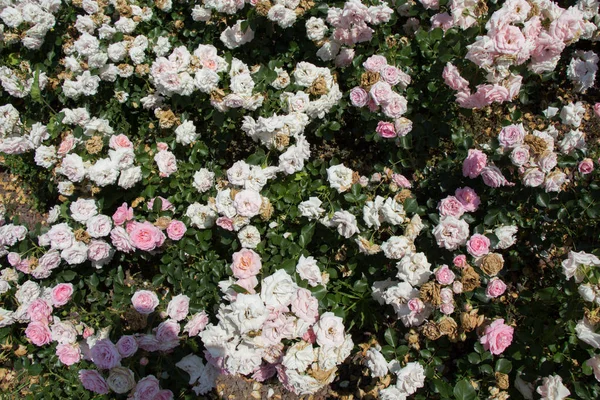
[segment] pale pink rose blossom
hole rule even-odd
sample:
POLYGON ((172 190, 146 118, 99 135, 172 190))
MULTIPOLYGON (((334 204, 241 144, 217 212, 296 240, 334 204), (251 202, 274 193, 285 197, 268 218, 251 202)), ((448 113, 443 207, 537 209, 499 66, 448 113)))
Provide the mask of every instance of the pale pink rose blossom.
POLYGON ((596 116, 600 117, 600 103, 595 103, 594 108, 593 106, 594 112, 596 115, 596 116))
POLYGON ((476 257, 480 257, 489 253, 490 241, 486 236, 479 234, 473 234, 467 242, 467 250, 472 256, 476 257))
POLYGON ((51 332, 46 322, 34 321, 29 323, 25 331, 26 336, 34 345, 38 346, 42 346, 51 342, 51 332))
POLYGON ((249 278, 258 274, 262 266, 261 260, 259 255, 252 250, 245 248, 233 254, 233 261, 231 267, 234 277, 241 279, 249 278))
POLYGON ((84 388, 93 392, 100 394, 109 394, 109 389, 108 385, 105 380, 98 371, 94 370, 79 370, 79 378, 84 388))
POLYGON ((157 149, 160 151, 165 151, 169 148, 167 143, 163 142, 157 142, 157 149))
POLYGON ((455 278, 455 275, 453 271, 446 265, 442 265, 442 266, 438 268, 435 272, 435 276, 438 283, 442 285, 448 285, 452 284, 455 278))
POLYGON ((294 314, 299 318, 309 323, 314 323, 317 319, 319 314, 318 311, 318 301, 312 294, 309 290, 302 288, 298 288, 292 299, 291 309, 294 314))
POLYGON ((499 143, 502 146, 508 148, 513 148, 523 143, 526 132, 522 124, 514 124, 503 127, 498 137, 499 143))
POLYGON ((455 307, 453 303, 445 303, 440 306, 440 310, 443 314, 448 315, 452 314, 454 311, 455 307))
POLYGON ((189 312, 189 306, 190 298, 185 295, 181 294, 172 298, 167 307, 166 311, 170 318, 174 319, 176 321, 181 321, 186 317, 189 312))
POLYGON ((591 173, 594 169, 594 165, 592 159, 588 158, 585 158, 578 166, 578 171, 583 175, 585 175, 591 173))
POLYGON ((111 369, 117 366, 120 366, 121 356, 118 351, 115 345, 108 339, 102 339, 97 341, 91 349, 91 358, 98 368, 103 369, 111 369))
POLYGON ((392 138, 396 137, 396 133, 395 128, 393 123, 383 121, 379 121, 377 126, 376 131, 380 137, 387 138, 392 138))
POLYGON ((56 353, 61 363, 68 366, 72 365, 80 361, 82 356, 80 348, 78 344, 59 344, 56 349, 56 353))
POLYGON ((479 176, 487 164, 487 155, 479 150, 473 149, 469 149, 467 158, 463 161, 463 176, 471 178, 475 178, 479 176))
POLYGON ((110 138, 109 142, 109 146, 110 148, 115 150, 121 148, 133 149, 133 144, 126 135, 122 134, 118 134, 120 135, 115 135, 110 138))
POLYGON ((112 244, 114 245, 116 249, 122 252, 127 253, 136 250, 128 234, 124 228, 117 226, 111 230, 111 234, 110 235, 112 244))
POLYGON ((52 302, 55 307, 59 307, 66 304, 70 300, 72 295, 74 291, 72 283, 60 283, 53 288, 51 292, 51 296, 52 302))
POLYGON ((463 291, 463 286, 461 281, 456 281, 458 280, 454 281, 452 285, 452 289, 453 293, 458 294, 462 293, 463 291))
POLYGON ((234 229, 234 223, 233 219, 226 217, 218 217, 216 221, 217 226, 229 231, 233 231, 234 229))
POLYGON ((466 212, 473 212, 477 210, 481 202, 479 197, 473 189, 469 187, 464 187, 462 188, 458 188, 455 192, 455 196, 458 200, 463 206, 466 212))
POLYGON ((145 399, 153 399, 158 394, 160 390, 159 383, 158 379, 154 375, 149 375, 139 381, 138 382, 135 388, 134 398, 145 399))
POLYGON ((383 68, 387 65, 387 61, 385 57, 380 55, 373 55, 368 58, 363 64, 364 68, 371 72, 380 72, 382 68, 383 68))
POLYGON ((116 342, 116 347, 119 353, 123 358, 127 358, 132 356, 136 353, 138 349, 138 345, 136 340, 133 336, 129 335, 124 335, 116 342))
POLYGON ((203 331, 208 324, 209 320, 207 313, 204 311, 195 314, 190 321, 186 324, 183 331, 188 333, 189 337, 193 337, 198 335, 199 333, 203 331))
POLYGON ((237 279, 236 284, 244 289, 250 294, 255 294, 256 292, 254 288, 258 285, 258 280, 256 276, 251 276, 251 277, 243 279, 237 279))
POLYGON ((467 264, 466 255, 458 255, 454 257, 453 262, 454 265, 459 268, 463 268, 467 266, 467 264))
POLYGON ((369 92, 371 98, 376 105, 386 105, 391 99, 395 93, 392 90, 390 86, 387 82, 379 81, 374 84, 371 88, 369 92))
POLYGON ((350 99, 353 106, 358 107, 363 107, 368 104, 367 103, 369 98, 368 92, 366 92, 363 88, 359 87, 354 87, 350 92, 350 99))
POLYGON ((452 64, 448 62, 445 67, 443 71, 442 76, 447 86, 448 86, 454 90, 461 92, 468 91, 469 89, 469 82, 461 76, 457 68, 452 64))
POLYGON ((440 28, 444 31, 446 31, 454 26, 454 20, 452 16, 446 12, 440 13, 433 15, 430 20, 431 24, 431 29, 440 28))
POLYGON ((392 181, 397 185, 402 188, 411 188, 412 184, 408 181, 408 179, 401 174, 397 174, 395 172, 392 176, 392 181))
POLYGON ((162 177, 168 177, 177 171, 177 161, 175 155, 171 152, 167 150, 161 150, 155 155, 154 159, 157 164, 159 171, 159 175, 162 177))
POLYGON ((512 342, 513 338, 514 328, 504 324, 504 319, 497 319, 490 325, 485 328, 485 333, 480 339, 481 344, 483 344, 485 351, 489 350, 492 354, 497 355, 502 354, 505 350, 512 342))
POLYGON ((497 278, 492 278, 488 283, 487 287, 486 288, 486 296, 490 298, 496 298, 502 295, 503 295, 506 290, 507 286, 506 285, 501 279, 497 278))
POLYGON ((440 201, 438 205, 438 209, 441 216, 447 216, 449 215, 458 218, 464 214, 466 210, 461 202, 454 196, 448 196, 440 201))
POLYGON ((29 304, 27 310, 27 314, 32 321, 39 321, 48 324, 48 322, 52 313, 52 308, 44 299, 38 298, 29 304))
POLYGON ((169 224, 166 229, 168 237, 172 240, 180 240, 184 235, 187 230, 187 229, 184 223, 180 221, 176 220, 172 220, 169 224))
POLYGON ((129 207, 127 203, 125 202, 119 207, 117 209, 113 215, 112 218, 115 225, 120 226, 124 224, 126 222, 133 219, 133 208, 129 207))
POLYGON ((259 193, 253 190, 245 189, 236 194, 233 202, 238 214, 250 218, 258 214, 259 214, 262 203, 262 199, 259 193))
POLYGON ((157 295, 153 292, 146 290, 139 290, 133 295, 131 300, 134 307, 139 313, 144 314, 149 314, 153 312, 158 305, 159 301, 157 295))
POLYGON ((497 167, 493 166, 487 166, 481 171, 481 175, 485 184, 488 186, 496 188, 502 186, 514 186, 514 183, 508 182, 501 172, 497 167))
POLYGON ((71 150, 75 147, 75 139, 73 135, 67 135, 62 141, 59 146, 57 150, 57 154, 60 156, 64 156, 65 155, 71 150))
POLYGON ((162 245, 165 239, 165 235, 158 228, 148 221, 142 223, 132 222, 127 226, 127 230, 132 243, 138 249, 146 251, 151 251, 162 245))

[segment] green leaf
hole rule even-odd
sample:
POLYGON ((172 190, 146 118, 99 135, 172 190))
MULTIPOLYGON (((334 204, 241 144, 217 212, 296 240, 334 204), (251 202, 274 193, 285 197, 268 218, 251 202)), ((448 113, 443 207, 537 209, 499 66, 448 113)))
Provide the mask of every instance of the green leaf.
POLYGON ((416 199, 412 198, 407 198, 404 202, 404 208, 406 213, 411 214, 416 212, 418 208, 418 204, 416 199))
POLYGON ((62 272, 62 279, 67 282, 69 282, 73 280, 75 278, 76 274, 74 271, 69 270, 62 272))
POLYGON ((34 80, 31 88, 30 95, 33 101, 40 103, 42 102, 41 93, 41 91, 39 85, 39 73, 40 71, 39 66, 35 69, 34 80))
POLYGON ((495 370, 496 372, 500 372, 506 374, 510 373, 512 369, 512 364, 509 360, 502 358, 503 359, 498 359, 495 365, 495 370))
POLYGON ((302 248, 305 248, 307 244, 311 242, 314 232, 315 228, 315 224, 311 222, 311 224, 303 226, 301 230, 299 238, 298 243, 302 248))
POLYGON ((385 332, 384 336, 386 343, 395 348, 398 344, 396 333, 396 331, 392 328, 388 328, 385 332))
POLYGON ((452 397, 452 386, 446 382, 440 379, 434 379, 433 382, 434 386, 436 390, 440 395, 441 397, 446 399, 452 397))
POLYGON ((477 397, 475 390, 469 381, 464 379, 459 381, 454 388, 453 392, 456 399, 461 400, 475 400, 477 397))
POLYGON ((479 355, 479 354, 472 352, 474 353, 470 353, 467 357, 469 362, 472 364, 476 365, 480 363, 481 362, 481 358, 479 355))
POLYGON ((550 203, 550 198, 549 194, 544 192, 545 193, 541 193, 537 194, 536 199, 536 203, 540 206, 545 208, 549 207, 550 203))

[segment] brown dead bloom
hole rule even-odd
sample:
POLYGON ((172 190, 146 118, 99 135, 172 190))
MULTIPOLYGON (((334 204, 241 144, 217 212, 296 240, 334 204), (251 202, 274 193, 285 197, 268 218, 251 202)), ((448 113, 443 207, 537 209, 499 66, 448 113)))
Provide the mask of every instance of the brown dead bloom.
POLYGON ((411 191, 408 189, 402 189, 399 193, 395 195, 394 200, 399 203, 402 204, 406 199, 411 197, 412 195, 411 191))
POLYGON ((457 328, 457 324, 455 320, 453 318, 449 317, 444 317, 439 321, 438 322, 438 327, 440 331, 441 334, 444 335, 448 336, 451 338, 456 338, 458 329, 457 328))
POLYGON ((85 145, 86 151, 90 154, 96 154, 100 152, 102 150, 103 146, 103 142, 101 137, 99 136, 93 136, 93 137, 87 140, 85 145))
POLYGON ((477 314, 478 309, 473 309, 472 311, 466 312, 461 313, 460 318, 461 327, 463 331, 468 332, 472 331, 483 323, 484 317, 477 314))
POLYGON ((158 109, 155 111, 155 115, 159 120, 159 126, 163 129, 171 129, 175 124, 179 125, 179 121, 171 109, 165 111, 158 109))
POLYGON ((490 276, 494 276, 498 274, 502 269, 504 265, 504 259, 500 254, 496 253, 490 253, 482 258, 480 267, 483 272, 490 276))
POLYGON ((431 340, 435 340, 439 339, 442 335, 437 324, 433 321, 429 321, 423 325, 422 330, 422 334, 427 338, 431 340))
POLYGON ((86 243, 86 244, 90 242, 91 238, 87 231, 82 228, 75 230, 74 235, 76 240, 79 241, 86 243))
POLYGON ((480 286, 480 277, 478 273, 471 267, 467 266, 462 272, 461 282, 463 286, 463 292, 468 292, 474 290, 480 286))
POLYGON ((380 73, 376 72, 367 71, 361 75, 360 81, 360 85, 362 88, 368 92, 373 85, 377 82, 378 82, 380 78, 380 73))
POLYGON ((265 197, 262 197, 262 201, 261 206, 259 211, 261 219, 264 221, 268 221, 271 217, 273 213, 274 209, 269 199, 265 197))
POLYGON ((160 217, 155 221, 154 225, 160 229, 164 229, 163 230, 167 228, 171 221, 171 218, 169 217, 160 217))
POLYGON ((419 294, 419 298, 424 302, 429 303, 436 306, 441 304, 441 295, 440 297, 441 286, 434 282, 427 282, 420 287, 419 294))
POLYGON ((420 348, 419 339, 419 334, 413 329, 412 329, 405 335, 405 339, 408 341, 408 345, 413 348, 417 350, 421 349, 420 348))
POLYGON ((547 150, 548 146, 547 142, 543 138, 532 135, 526 135, 524 139, 524 143, 528 145, 533 155, 537 156, 543 154, 547 150))
POLYGON ((267 16, 267 15, 269 11, 272 7, 272 3, 268 0, 265 0, 257 2, 255 7, 257 14, 263 16, 267 16))
POLYGON ((315 96, 319 96, 327 94, 329 91, 325 78, 321 75, 319 77, 314 80, 312 84, 308 89, 308 93, 315 96))
POLYGON ((275 147, 279 149, 283 149, 287 147, 289 145, 290 139, 288 135, 281 133, 277 133, 274 138, 275 143, 275 147))
POLYGON ((143 197, 139 197, 135 199, 134 199, 132 203, 131 202, 131 207, 134 208, 135 208, 139 205, 144 202, 145 198, 143 197))
POLYGON ((508 375, 500 372, 496 372, 495 375, 496 383, 499 389, 505 390, 509 388, 509 384, 510 384, 508 375))

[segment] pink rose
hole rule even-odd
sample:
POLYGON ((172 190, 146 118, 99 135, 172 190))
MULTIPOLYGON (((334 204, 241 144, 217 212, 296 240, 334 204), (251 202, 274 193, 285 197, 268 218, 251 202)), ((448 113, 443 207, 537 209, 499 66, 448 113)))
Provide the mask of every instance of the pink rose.
POLYGON ((369 92, 371 98, 376 105, 386 105, 390 101, 391 97, 395 94, 392 90, 390 86, 387 82, 379 81, 374 84, 371 88, 369 92))
POLYGON ((108 339, 102 339, 97 341, 95 345, 91 349, 91 360, 95 363, 98 368, 103 369, 111 369, 117 366, 120 366, 121 356, 118 351, 115 345, 108 339))
POLYGON ((448 86, 454 90, 461 92, 469 90, 469 82, 461 76, 457 68, 452 64, 448 62, 445 67, 443 71, 442 76, 447 86, 448 86))
POLYGON ((251 277, 243 279, 239 279, 234 283, 237 285, 241 287, 246 290, 249 294, 255 294, 256 292, 254 288, 258 285, 258 280, 255 276, 251 276, 251 277))
POLYGON ((525 39, 520 28, 512 25, 507 24, 493 31, 491 39, 492 39, 495 51, 500 54, 513 56, 519 53, 520 50, 524 47, 525 39))
POLYGON ((466 212, 473 212, 477 210, 481 202, 479 197, 474 190, 469 187, 464 187, 462 188, 458 188, 455 192, 455 196, 458 200, 463 206, 466 212))
POLYGON ((381 69, 387 65, 387 61, 385 57, 380 55, 374 55, 370 57, 363 63, 363 67, 369 71, 374 72, 380 72, 381 69))
POLYGON ((110 148, 115 150, 121 148, 133 149, 133 143, 129 140, 127 136, 123 134, 118 134, 120 135, 115 135, 110 138, 109 142, 109 146, 110 148))
POLYGON ((383 107, 383 111, 386 116, 390 118, 397 119, 407 112, 407 102, 406 98, 396 93, 392 92, 385 104, 382 103, 383 107))
POLYGON ((595 103, 594 107, 593 108, 596 115, 596 116, 600 117, 600 103, 595 103))
POLYGON ((335 63, 336 67, 340 67, 341 68, 349 66, 353 60, 355 55, 355 53, 354 49, 347 48, 343 48, 340 52, 336 57, 335 59, 335 63))
POLYGON ((407 305, 409 309, 411 312, 416 314, 420 313, 425 310, 425 305, 421 299, 417 298, 413 298, 408 301, 407 305))
POLYGON ((47 323, 39 321, 34 321, 29 323, 25 331, 26 336, 33 344, 37 346, 41 346, 47 344, 51 342, 51 332, 48 327, 47 323))
POLYGON ((581 161, 578 167, 578 171, 583 175, 589 174, 590 173, 594 170, 594 166, 593 162, 590 158, 586 158, 582 161, 581 161))
POLYGON ((165 150, 161 150, 155 155, 154 159, 157 164, 159 171, 159 175, 162 177, 167 177, 171 175, 177 171, 177 161, 175 156, 172 152, 165 150))
POLYGON ((512 342, 513 338, 514 328, 504 324, 504 319, 497 319, 490 325, 485 328, 485 334, 480 339, 481 344, 483 344, 485 351, 489 350, 492 354, 497 355, 501 354, 512 342))
POLYGON ((14 252, 10 252, 9 254, 8 252, 7 259, 8 263, 13 267, 16 267, 21 261, 21 257, 19 253, 14 252))
POLYGON ((529 148, 526 144, 525 146, 518 146, 513 149, 511 153, 510 158, 513 164, 514 165, 520 167, 524 165, 528 162, 530 157, 529 148))
POLYGON ((384 138, 392 138, 396 137, 396 132, 394 126, 394 124, 389 122, 379 121, 377 126, 376 131, 379 135, 380 136, 384 138))
POLYGON ((302 288, 298 288, 292 299, 291 309, 294 314, 299 318, 311 324, 317 320, 319 314, 318 309, 318 301, 312 294, 309 290, 302 288))
POLYGON ((431 24, 431 30, 437 28, 441 28, 444 32, 453 27, 454 25, 454 19, 449 13, 445 12, 446 13, 439 13, 432 16, 430 20, 431 24))
POLYGON ((503 127, 498 137, 499 143, 502 146, 508 148, 513 148, 523 143, 525 135, 525 131, 522 124, 514 124, 503 127))
POLYGON ((392 86, 396 85, 400 82, 401 78, 401 72, 397 67, 388 65, 388 66, 383 67, 380 73, 383 80, 392 86))
POLYGON ((59 146, 57 150, 57 154, 60 156, 64 156, 65 155, 71 150, 75 147, 75 139, 73 135, 67 135, 62 141, 59 146))
POLYGON ((467 241, 467 250, 472 256, 476 257, 480 257, 484 255, 489 253, 490 240, 486 236, 479 234, 475 234, 467 241))
POLYGON ((394 173, 392 176, 392 181, 397 185, 402 188, 411 188, 412 186, 411 184, 406 177, 402 176, 404 175, 394 173))
POLYGON ((454 196, 448 196, 440 201, 438 205, 438 209, 441 216, 452 216, 458 218, 463 215, 466 210, 460 201, 454 196))
POLYGON ((173 204, 167 199, 161 196, 156 197, 149 200, 147 206, 149 210, 152 210, 156 199, 160 199, 161 201, 161 211, 164 211, 173 210, 174 208, 173 204))
POLYGON ((203 331, 208 324, 209 320, 207 313, 204 311, 195 314, 190 321, 186 324, 183 331, 188 333, 189 337, 193 337, 198 335, 199 333, 203 331))
POLYGON ((159 345, 158 348, 161 351, 168 351, 173 349, 179 345, 179 338, 180 326, 178 322, 174 320, 170 319, 169 320, 162 322, 158 327, 156 331, 156 339, 159 345))
POLYGON ((125 202, 119 207, 117 209, 113 215, 112 218, 115 224, 115 225, 120 226, 125 223, 125 222, 133 219, 133 208, 129 207, 127 203, 125 202))
POLYGON ((160 151, 165 151, 169 148, 167 143, 163 142, 157 142, 157 149, 160 151))
POLYGON ((304 334, 301 339, 309 343, 314 344, 316 341, 316 336, 311 326, 304 334))
POLYGON ((491 104, 495 102, 500 103, 510 100, 510 94, 508 90, 504 87, 496 84, 492 85, 477 85, 477 94, 482 96, 485 105, 491 104))
POLYGON ((145 366, 149 363, 149 359, 146 357, 142 357, 139 362, 141 366, 145 366))
POLYGON ((479 150, 473 149, 469 149, 467 158, 463 161, 463 176, 471 178, 475 178, 479 176, 484 168, 487 164, 487 155, 479 150))
POLYGON ((51 297, 53 305, 57 307, 64 305, 70 300, 74 290, 72 283, 60 283, 53 288, 51 292, 51 297))
POLYGON ((132 356, 136 353, 138 349, 138 345, 136 340, 133 336, 129 335, 125 335, 120 338, 116 344, 116 347, 119 353, 123 358, 127 358, 132 356))
POLYGON ((522 181, 525 186, 532 187, 537 187, 543 184, 545 178, 545 174, 537 168, 529 168, 522 174, 522 181))
POLYGON ((216 219, 216 224, 220 227, 224 229, 229 231, 233 231, 234 229, 234 223, 233 219, 226 217, 220 217, 216 219))
POLYGON ((507 287, 506 285, 501 279, 497 278, 492 278, 488 283, 486 290, 486 296, 490 298, 495 298, 501 296, 505 292, 507 287))
POLYGON ((446 265, 442 265, 442 266, 438 268, 435 272, 435 276, 438 283, 442 285, 451 285, 455 278, 455 275, 451 269, 446 265))
POLYGON ((463 268, 467 266, 466 256, 464 255, 459 255, 453 258, 453 264, 459 268, 463 268))
POLYGON ((463 292, 463 286, 461 281, 454 281, 452 285, 452 289, 453 293, 458 294, 459 294, 463 292))
POLYGON ((39 298, 30 303, 27 309, 27 314, 32 321, 39 321, 48 324, 48 322, 52 313, 52 307, 44 300, 39 298))
POLYGON ((398 137, 403 137, 407 135, 408 133, 412 131, 413 125, 412 121, 406 118, 402 117, 395 119, 394 124, 395 129, 398 137))
POLYGON ((159 304, 159 300, 156 294, 153 292, 145 290, 139 290, 133 295, 131 300, 134 307, 139 313, 144 314, 148 314, 152 313, 159 304))
POLYGON ((105 380, 98 371, 94 370, 79 370, 79 378, 84 388, 93 392, 100 394, 109 394, 109 388, 105 380))
POLYGON ((452 303, 453 301, 453 291, 449 287, 445 287, 440 290, 440 298, 442 303, 445 304, 452 303))
POLYGON ((453 303, 445 303, 440 306, 440 310, 443 314, 448 315, 452 314, 454 311, 455 307, 453 303))
POLYGON ((231 267, 234 277, 241 279, 249 278, 249 277, 257 275, 260 270, 262 266, 261 260, 259 255, 252 250, 248 249, 243 249, 233 254, 233 261, 231 267))
POLYGON ((56 349, 56 354, 59 358, 60 362, 68 366, 75 364, 81 360, 81 353, 80 348, 78 344, 59 344, 56 349))
POLYGON ((180 240, 184 235, 187 229, 184 223, 180 221, 176 220, 172 220, 169 224, 166 231, 168 236, 171 240, 180 240))
POLYGON ((94 334, 95 330, 92 327, 86 326, 85 327, 82 335, 84 339, 86 339, 94 334))
POLYGON ((159 391, 153 398, 153 400, 172 400, 174 397, 172 391, 171 391, 167 389, 162 389, 164 390, 159 390, 159 391))
POLYGON ((437 10, 439 7, 439 0, 419 0, 424 7, 426 9, 430 9, 437 10))
POLYGON ((134 397, 141 399, 152 399, 158 394, 160 390, 159 383, 158 379, 154 375, 149 375, 139 381, 138 382, 135 388, 135 392, 134 397))
POLYGON ((367 104, 368 98, 368 92, 366 92, 363 88, 359 87, 354 87, 350 92, 350 99, 353 106, 358 107, 363 107, 367 104))
POLYGON ((585 26, 583 16, 580 10, 576 7, 570 7, 561 14, 561 15, 550 24, 549 31, 550 35, 557 41, 560 41, 564 43, 568 43, 577 38, 584 32, 585 26))
POLYGON ((262 203, 262 199, 259 193, 253 190, 245 189, 236 194, 233 202, 238 214, 250 218, 258 214, 259 214, 262 203))
POLYGON ((189 311, 189 304, 190 298, 185 295, 181 294, 172 298, 167 307, 166 311, 170 318, 175 319, 173 320, 179 321, 183 320, 187 315, 189 311))
POLYGON ((131 231, 129 224, 127 227, 128 232, 132 243, 135 247, 141 250, 148 251, 154 250, 157 246, 161 246, 165 239, 165 235, 158 228, 147 221, 142 223, 134 222, 131 223, 131 231))
POLYGON ((496 188, 502 186, 511 186, 515 185, 509 182, 508 182, 501 172, 497 167, 493 166, 487 166, 481 171, 481 175, 485 184, 490 187, 496 188))

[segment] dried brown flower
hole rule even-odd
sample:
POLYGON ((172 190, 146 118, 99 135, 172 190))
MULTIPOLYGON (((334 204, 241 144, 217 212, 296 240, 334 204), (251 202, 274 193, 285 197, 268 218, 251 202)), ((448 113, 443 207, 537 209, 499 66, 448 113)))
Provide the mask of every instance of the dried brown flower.
POLYGON ((441 295, 440 297, 441 286, 435 282, 427 282, 420 287, 419 294, 419 298, 424 302, 429 303, 436 306, 441 304, 441 295))
POLYGON ((74 232, 75 238, 78 242, 79 241, 86 243, 86 244, 90 242, 91 238, 87 231, 82 228, 75 230, 74 232))
POLYGON ((308 89, 308 93, 315 96, 319 96, 327 94, 329 91, 325 78, 321 75, 320 76, 316 78, 308 89))
POLYGON ((480 286, 480 277, 478 273, 471 267, 467 266, 462 272, 461 282, 463 286, 463 292, 468 292, 474 290, 480 286))
POLYGON ((102 137, 98 136, 93 136, 93 137, 87 140, 85 144, 86 151, 90 154, 96 154, 100 152, 102 150, 103 146, 103 142, 102 137))
POLYGON ((456 322, 452 317, 448 317, 446 316, 441 319, 438 323, 438 327, 440 331, 441 334, 444 335, 454 338, 457 336, 457 331, 458 331, 456 322))
POLYGON ((478 327, 483 321, 483 316, 477 315, 478 309, 473 309, 472 311, 466 312, 461 313, 460 317, 461 329, 466 332, 472 331, 478 327))
POLYGON ((483 272, 490 276, 494 276, 498 274, 502 269, 504 265, 504 259, 500 254, 496 253, 492 253, 485 255, 482 259, 480 267, 483 272))
POLYGON ((531 152, 536 156, 542 155, 547 149, 548 145, 546 141, 540 137, 532 135, 526 135, 524 139, 524 143, 528 145, 531 152))
POLYGON ((269 11, 272 7, 272 3, 268 0, 263 0, 258 2, 257 2, 255 7, 257 14, 263 16, 267 16, 267 15, 269 11))
POLYGON ((262 197, 262 201, 260 209, 260 216, 263 221, 268 221, 271 217, 273 213, 274 209, 269 199, 265 197, 262 197))
POLYGON ((423 325, 422 330, 422 334, 427 338, 431 340, 435 340, 439 339, 442 335, 437 324, 433 321, 429 321, 423 325))
POLYGON ((159 228, 162 229, 166 229, 170 223, 171 222, 171 218, 170 217, 166 217, 162 216, 164 217, 160 217, 155 221, 154 225, 159 228))
POLYGON ((361 75, 360 82, 360 86, 365 90, 368 92, 373 85, 380 80, 380 73, 376 72, 367 71, 361 75))
POLYGON ((499 389, 505 390, 509 388, 510 383, 508 375, 500 372, 496 372, 495 375, 496 383, 499 389))

